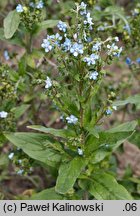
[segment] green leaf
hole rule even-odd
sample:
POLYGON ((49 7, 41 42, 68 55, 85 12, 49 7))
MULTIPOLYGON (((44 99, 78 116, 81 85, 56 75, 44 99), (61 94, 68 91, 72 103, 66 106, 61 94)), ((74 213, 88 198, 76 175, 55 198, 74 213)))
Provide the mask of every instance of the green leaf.
POLYGON ((30 106, 30 104, 24 104, 22 105, 14 108, 10 111, 14 112, 15 116, 16 119, 20 118, 27 110, 30 106))
POLYGON ((107 131, 107 132, 111 133, 122 132, 127 132, 132 131, 136 128, 137 124, 137 121, 130 121, 132 122, 127 122, 122 124, 107 131))
POLYGON ((6 39, 8 39, 12 37, 16 31, 19 25, 20 21, 20 17, 19 13, 16 12, 16 10, 14 10, 10 12, 4 20, 4 34, 6 39))
POLYGON ((76 137, 76 135, 74 131, 73 130, 63 129, 59 129, 47 128, 43 126, 37 125, 30 125, 32 126, 28 126, 28 128, 42 132, 51 134, 52 135, 58 137, 67 138, 72 137, 76 137))
POLYGON ((13 44, 14 45, 18 45, 23 47, 24 45, 23 41, 17 36, 15 37, 9 38, 11 39, 6 39, 4 35, 4 29, 2 28, 0 28, 0 40, 5 41, 7 43, 13 44))
POLYGON ((85 153, 87 156, 92 156, 92 152, 98 151, 98 150, 106 148, 106 143, 109 147, 111 152, 112 151, 116 150, 116 148, 118 148, 125 140, 130 138, 133 133, 134 132, 122 132, 112 133, 102 132, 100 133, 99 134, 99 138, 94 137, 96 136, 90 135, 88 138, 86 142, 86 146, 85 153))
POLYGON ((56 166, 56 164, 60 162, 61 158, 61 156, 60 152, 61 148, 60 144, 49 137, 45 134, 33 133, 20 132, 18 133, 6 133, 4 134, 8 140, 18 147, 20 148, 28 155, 32 158, 44 163, 47 165, 52 166, 56 166))
POLYGON ((95 174, 91 177, 93 178, 84 179, 80 180, 79 183, 80 187, 85 190, 86 190, 91 194, 93 195, 95 199, 100 200, 132 200, 132 198, 131 196, 125 188, 121 185, 117 183, 116 179, 112 176, 108 174, 104 173, 98 173, 100 174, 93 173, 95 174))
POLYGON ((115 106, 122 106, 126 105, 130 103, 131 104, 135 104, 137 109, 140 109, 140 94, 136 94, 136 95, 131 96, 124 100, 116 101, 112 104, 115 106))
POLYGON ((58 24, 59 20, 46 20, 42 22, 39 24, 39 31, 49 28, 53 28, 54 27, 58 24))
POLYGON ((129 142, 130 142, 138 146, 139 146, 140 149, 140 132, 138 131, 137 131, 130 137, 129 142))
POLYGON ((61 193, 59 194, 64 194, 68 192, 73 186, 75 182, 85 166, 86 166, 86 161, 81 157, 75 157, 74 159, 69 162, 66 163, 66 162, 60 166, 59 173, 59 175, 57 179, 56 186, 56 192, 61 193))
POLYGON ((33 200, 61 200, 65 198, 61 195, 57 193, 56 192, 54 187, 52 188, 46 189, 38 193, 33 195, 30 199, 33 200))
POLYGON ((98 149, 98 150, 93 152, 91 155, 90 159, 90 163, 95 164, 96 164, 105 159, 105 157, 106 157, 111 154, 110 151, 103 149, 98 149))

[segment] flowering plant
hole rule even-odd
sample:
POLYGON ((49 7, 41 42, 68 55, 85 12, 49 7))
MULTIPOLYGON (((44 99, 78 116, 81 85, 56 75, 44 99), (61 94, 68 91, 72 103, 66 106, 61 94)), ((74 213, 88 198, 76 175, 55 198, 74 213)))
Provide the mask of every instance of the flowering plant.
MULTIPOLYGON (((60 118, 64 125, 64 129, 58 129, 50 128, 39 125, 31 125, 27 127, 43 133, 27 132, 5 133, 5 136, 14 144, 25 152, 29 156, 47 166, 55 168, 58 172, 55 187, 48 189, 32 197, 38 199, 43 194, 50 199, 133 199, 127 191, 122 185, 118 184, 115 178, 112 174, 110 166, 110 158, 112 154, 124 141, 132 135, 137 123, 136 121, 128 122, 107 130, 103 128, 104 119, 113 113, 117 108, 113 103, 116 98, 115 92, 110 92, 107 98, 103 98, 99 99, 100 90, 103 82, 106 82, 106 66, 111 64, 114 60, 120 58, 122 47, 118 46, 119 38, 116 36, 104 38, 104 35, 99 36, 94 30, 96 24, 93 20, 86 4, 83 2, 80 4, 76 4, 76 8, 72 12, 72 18, 69 22, 59 21, 57 24, 57 29, 55 34, 47 34, 47 37, 43 39, 41 46, 44 56, 51 55, 56 59, 56 63, 52 63, 56 70, 56 74, 47 74, 44 84, 44 88, 47 95, 55 105, 60 114, 60 118), (49 197, 50 191, 52 194, 51 198, 49 197)), ((26 10, 19 4, 16 9, 23 17, 27 15, 26 10)), ((2 110, 0 116, 7 116, 2 110)), ((30 31, 30 26, 25 23, 25 25, 30 31)), ((35 9, 40 9, 38 6, 34 5, 35 9)))

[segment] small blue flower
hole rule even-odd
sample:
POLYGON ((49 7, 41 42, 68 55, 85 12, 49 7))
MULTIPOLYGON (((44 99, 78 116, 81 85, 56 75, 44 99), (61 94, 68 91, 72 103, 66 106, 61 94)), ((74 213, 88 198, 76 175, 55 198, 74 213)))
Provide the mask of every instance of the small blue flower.
POLYGON ((139 64, 140 64, 140 58, 137 58, 136 62, 139 64))
POLYGON ((96 71, 92 72, 91 72, 89 76, 90 79, 96 80, 98 76, 98 72, 96 71))
POLYGON ((76 58, 79 54, 83 54, 83 44, 74 43, 71 47, 70 49, 70 53, 72 53, 76 58))
POLYGON ((16 8, 16 11, 19 13, 23 12, 24 10, 23 11, 23 6, 20 4, 18 4, 16 8))
POLYGON ((128 66, 129 64, 129 67, 132 63, 131 59, 128 57, 127 57, 125 61, 128 66))
POLYGON ((62 48, 63 47, 65 51, 69 51, 72 45, 71 40, 67 38, 66 38, 64 43, 62 44, 62 48))
POLYGON ((78 118, 73 115, 68 116, 70 117, 66 117, 67 122, 70 124, 76 124, 78 120, 78 118))
POLYGON ((44 5, 43 1, 39 1, 36 6, 37 9, 41 9, 45 6, 44 5))
POLYGON ((106 113, 107 115, 111 115, 112 114, 112 110, 108 109, 107 108, 106 113))
POLYGON ((97 43, 93 45, 92 50, 93 51, 99 51, 101 48, 101 44, 102 43, 98 42, 97 43))
POLYGON ((24 172, 24 170, 22 169, 18 170, 17 173, 18 175, 22 175, 24 172))
POLYGON ((52 86, 52 82, 50 78, 47 76, 47 78, 45 82, 46 83, 45 86, 46 89, 50 88, 52 86))
POLYGON ((34 2, 30 2, 29 5, 30 7, 35 8, 35 3, 34 2))
POLYGON ((9 159, 12 160, 14 156, 14 152, 11 152, 8 156, 9 159))
POLYGON ((0 118, 7 118, 8 113, 4 111, 0 111, 0 118))
POLYGON ((126 25, 122 28, 125 30, 130 34, 131 34, 130 26, 128 25, 126 25))
POLYGON ((116 112, 117 109, 117 106, 112 106, 112 110, 113 108, 116 112))
POLYGON ((10 58, 9 54, 7 50, 5 50, 3 54, 4 57, 7 62, 10 58))
POLYGON ((82 156, 83 155, 83 151, 79 146, 77 150, 78 154, 78 155, 82 156))
POLYGON ((65 22, 59 21, 57 25, 58 29, 61 31, 66 32, 67 28, 67 24, 65 22))
POLYGON ((101 7, 96 5, 94 8, 95 10, 100 11, 101 11, 101 7))

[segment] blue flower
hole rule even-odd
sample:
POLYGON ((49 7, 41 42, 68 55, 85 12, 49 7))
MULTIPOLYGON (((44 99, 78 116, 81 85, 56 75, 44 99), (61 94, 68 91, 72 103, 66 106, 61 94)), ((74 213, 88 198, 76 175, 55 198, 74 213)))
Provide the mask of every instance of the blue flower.
POLYGON ((30 7, 35 8, 35 3, 34 2, 30 2, 29 5, 30 7))
POLYGON ((85 15, 86 14, 86 10, 87 4, 86 5, 83 1, 82 3, 81 1, 80 10, 83 10, 81 11, 80 12, 81 15, 85 15))
POLYGON ((5 50, 3 54, 4 57, 7 62, 10 58, 9 54, 7 50, 5 50))
POLYGON ((108 109, 107 108, 106 113, 107 115, 111 115, 112 114, 112 110, 108 109))
POLYGON ((42 42, 41 47, 45 49, 45 52, 47 52, 51 51, 53 47, 48 39, 43 39, 43 44, 42 42))
POLYGON ((108 50, 108 55, 111 55, 115 56, 120 57, 120 55, 122 51, 122 47, 119 48, 114 42, 112 45, 108 44, 107 46, 108 50))
POLYGON ((90 79, 96 80, 98 76, 98 72, 96 71, 92 72, 91 72, 89 76, 90 79))
POLYGON ((54 47, 55 45, 59 46, 59 44, 60 46, 59 41, 62 40, 62 36, 61 36, 57 33, 54 35, 48 35, 46 39, 43 39, 43 44, 42 42, 41 47, 45 49, 45 52, 47 52, 51 51, 54 47))
POLYGON ((77 151, 80 156, 84 155, 83 154, 83 151, 79 146, 77 150, 77 151))
POLYGON ((66 32, 67 28, 67 24, 65 22, 59 21, 57 25, 58 29, 61 31, 66 32))
POLYGON ((68 116, 70 117, 66 117, 67 122, 70 124, 76 124, 78 120, 78 118, 73 115, 68 116))
POLYGON ((94 8, 95 10, 100 11, 101 11, 101 7, 96 5, 94 8))
POLYGON ((92 54, 88 57, 86 57, 82 60, 85 62, 87 62, 88 66, 93 65, 97 62, 95 61, 99 59, 99 55, 93 54, 92 54))
POLYGON ((140 63, 140 59, 139 57, 136 61, 139 65, 140 63))
POLYGON ((18 175, 22 175, 24 172, 24 170, 22 169, 18 170, 17 173, 18 175))
POLYGON ((129 67, 132 63, 131 59, 128 57, 127 57, 125 61, 128 66, 129 64, 129 67))
POLYGON ((128 25, 126 25, 122 28, 125 30, 130 34, 131 34, 130 26, 128 25))
POLYGON ((73 44, 70 49, 70 53, 72 53, 76 58, 79 54, 83 54, 83 44, 78 44, 77 42, 73 44))
POLYGON ((14 156, 14 152, 11 152, 8 156, 8 158, 12 160, 14 156))
POLYGON ((44 6, 44 5, 43 1, 39 1, 36 5, 37 10, 38 9, 42 9, 44 6))
POLYGON ((16 11, 19 13, 23 12, 24 10, 23 11, 23 6, 20 4, 18 4, 16 8, 16 11))
POLYGON ((102 43, 98 42, 97 43, 93 45, 92 50, 93 51, 99 51, 101 48, 101 44, 102 43))
POLYGON ((84 20, 84 24, 87 25, 85 24, 89 24, 90 28, 91 29, 92 29, 93 21, 92 23, 92 18, 90 16, 90 12, 88 12, 86 16, 86 20, 84 20))
POLYGON ((52 86, 52 82, 50 78, 47 76, 47 78, 45 82, 46 83, 45 88, 47 89, 51 87, 52 86))
POLYGON ((1 111, 0 114, 0 118, 6 118, 8 114, 7 112, 3 111, 1 111))
POLYGON ((65 51, 69 51, 72 45, 71 40, 67 38, 66 38, 64 43, 62 44, 62 48, 63 47, 65 51))

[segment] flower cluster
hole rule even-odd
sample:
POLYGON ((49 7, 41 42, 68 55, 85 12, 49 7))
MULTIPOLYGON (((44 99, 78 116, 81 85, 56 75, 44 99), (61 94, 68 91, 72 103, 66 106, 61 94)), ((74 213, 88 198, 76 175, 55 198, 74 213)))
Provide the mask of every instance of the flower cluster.
POLYGON ((45 49, 45 52, 48 52, 52 50, 55 46, 56 45, 60 46, 59 45, 59 43, 62 39, 62 38, 59 34, 59 33, 54 34, 56 35, 47 35, 47 38, 45 39, 43 39, 43 44, 42 42, 41 47, 45 49))
POLYGON ((92 53, 94 54, 89 55, 91 56, 85 57, 84 56, 83 61, 86 62, 88 66, 93 65, 97 62, 95 61, 99 59, 99 55, 92 53))
POLYGON ((80 13, 83 17, 84 15, 84 25, 88 25, 90 30, 92 30, 92 26, 93 24, 90 12, 87 12, 87 5, 83 2, 82 1, 79 7, 80 11, 80 13))
POLYGON ((77 42, 73 44, 72 44, 70 48, 70 53, 72 53, 76 58, 79 54, 83 54, 83 44, 77 43, 77 42))
POLYGON ((67 24, 65 22, 59 21, 57 25, 58 29, 63 32, 66 32, 67 28, 67 24))
POLYGON ((97 71, 93 71, 95 72, 91 72, 89 76, 90 79, 93 80, 91 79, 96 80, 98 76, 99 75, 97 71))
POLYGON ((113 56, 121 57, 120 56, 120 55, 122 51, 122 47, 119 48, 114 42, 112 45, 108 44, 107 47, 108 51, 108 55, 113 56))
MULTIPOLYGON (((32 2, 29 3, 29 5, 31 8, 42 9, 44 6, 44 4, 42 0, 40 0, 40 1, 36 3, 32 2)), ((27 7, 23 6, 20 4, 19 3, 16 7, 16 11, 19 13, 21 13, 27 10, 27 7)))

